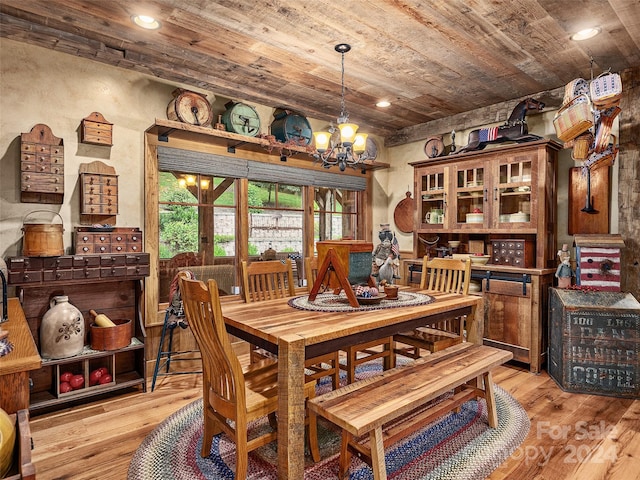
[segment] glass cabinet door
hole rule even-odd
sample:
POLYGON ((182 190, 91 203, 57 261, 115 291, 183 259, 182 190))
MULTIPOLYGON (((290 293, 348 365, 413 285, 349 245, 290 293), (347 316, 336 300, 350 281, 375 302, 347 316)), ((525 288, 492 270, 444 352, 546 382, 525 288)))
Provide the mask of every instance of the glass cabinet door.
POLYGON ((448 211, 447 199, 448 191, 448 169, 443 167, 427 169, 416 169, 416 180, 420 193, 419 206, 420 206, 418 214, 420 217, 421 229, 443 229, 447 223, 448 211))
POLYGON ((480 163, 472 163, 462 166, 455 167, 454 191, 454 201, 452 205, 453 210, 452 215, 455 219, 455 227, 467 230, 475 230, 485 228, 488 224, 490 213, 487 209, 487 191, 489 180, 484 162, 480 163))
POLYGON ((535 208, 532 208, 532 204, 535 200, 534 196, 535 192, 533 189, 537 182, 536 173, 530 155, 520 157, 516 155, 508 157, 499 164, 498 181, 493 190, 494 215, 493 224, 499 228, 527 228, 535 223, 535 208))

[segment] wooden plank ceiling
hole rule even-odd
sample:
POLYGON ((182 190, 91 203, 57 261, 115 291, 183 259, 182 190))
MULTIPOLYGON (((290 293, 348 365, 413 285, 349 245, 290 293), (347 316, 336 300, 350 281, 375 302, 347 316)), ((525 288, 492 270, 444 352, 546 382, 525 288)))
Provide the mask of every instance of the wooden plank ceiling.
POLYGON ((555 89, 578 77, 590 78, 592 58, 594 76, 608 69, 619 71, 640 65, 640 5, 637 0, 575 0, 567 3, 554 0, 274 0, 259 1, 247 0, 0 0, 0 32, 2 36, 137 71, 202 89, 234 100, 291 108, 311 117, 334 122, 340 111, 341 59, 333 46, 348 42, 353 48, 345 57, 346 106, 352 121, 359 123, 363 130, 390 138, 403 138, 403 132, 445 117, 555 89), (163 25, 159 31, 145 31, 132 24, 130 17, 138 13, 156 16, 163 25), (599 26, 603 32, 590 41, 574 42, 568 36, 586 26, 599 26), (381 98, 393 104, 384 110, 374 105, 381 98))

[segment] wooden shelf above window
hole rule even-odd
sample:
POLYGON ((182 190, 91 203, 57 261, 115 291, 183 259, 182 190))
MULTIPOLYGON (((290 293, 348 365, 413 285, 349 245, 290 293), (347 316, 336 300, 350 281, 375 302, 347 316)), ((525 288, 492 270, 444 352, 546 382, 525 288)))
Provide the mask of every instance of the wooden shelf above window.
MULTIPOLYGON (((218 130, 208 127, 196 126, 180 122, 161 119, 156 119, 154 124, 145 131, 149 134, 158 135, 158 142, 167 142, 172 139, 203 142, 219 146, 224 146, 229 154, 234 154, 245 151, 272 155, 279 157, 283 155, 306 160, 311 164, 313 163, 312 148, 308 146, 287 145, 280 142, 270 142, 267 138, 246 136, 230 132, 218 130)), ((389 168, 390 164, 374 161, 366 161, 356 169, 360 171, 362 166, 366 170, 373 170, 389 168)), ((318 167, 322 168, 320 163, 316 163, 318 167)))

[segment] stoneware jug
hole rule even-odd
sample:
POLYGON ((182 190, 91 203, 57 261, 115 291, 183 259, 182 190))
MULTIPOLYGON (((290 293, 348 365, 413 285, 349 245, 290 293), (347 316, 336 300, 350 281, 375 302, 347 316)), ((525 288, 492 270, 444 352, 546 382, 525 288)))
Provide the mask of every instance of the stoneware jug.
POLYGON ((44 314, 40 328, 40 339, 41 355, 43 358, 54 359, 64 358, 76 355, 82 352, 84 345, 84 340, 85 326, 84 319, 80 311, 68 301, 68 296, 55 296, 50 302, 50 309, 44 314))

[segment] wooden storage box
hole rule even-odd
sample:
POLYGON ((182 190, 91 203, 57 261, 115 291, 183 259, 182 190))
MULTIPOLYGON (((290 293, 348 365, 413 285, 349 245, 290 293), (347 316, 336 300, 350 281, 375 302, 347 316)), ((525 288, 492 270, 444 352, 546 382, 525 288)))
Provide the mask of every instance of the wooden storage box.
POLYGON ((143 238, 141 229, 137 227, 115 227, 112 232, 98 231, 90 227, 76 227, 74 235, 74 250, 77 255, 84 255, 96 253, 138 253, 143 251, 143 238))
POLYGON ((549 350, 548 373, 563 390, 577 393, 598 394, 629 398, 640 398, 640 347, 640 304, 630 293, 610 292, 589 292, 550 288, 549 311, 550 324, 549 333, 549 350))
POLYGON ((624 245, 621 235, 616 234, 604 235, 596 234, 588 235, 575 235, 574 240, 576 247, 576 262, 577 266, 576 281, 578 285, 591 287, 601 291, 620 291, 621 249, 624 245))
POLYGON ((91 348, 95 350, 115 350, 130 346, 132 336, 131 319, 113 319, 112 321, 117 325, 114 327, 100 327, 94 324, 90 324, 91 330, 91 348))
POLYGON ((64 195, 64 150, 63 139, 54 136, 50 128, 44 124, 36 124, 30 132, 21 134, 20 166, 21 174, 21 202, 37 203, 62 204, 64 195))
POLYGON ((504 265, 518 267, 531 268, 535 266, 535 242, 523 239, 491 239, 491 257, 489 263, 496 265, 504 265))
POLYGON ((82 120, 81 125, 81 142, 86 144, 103 145, 112 146, 112 128, 113 124, 107 121, 101 113, 97 112, 93 112, 87 117, 82 120))

